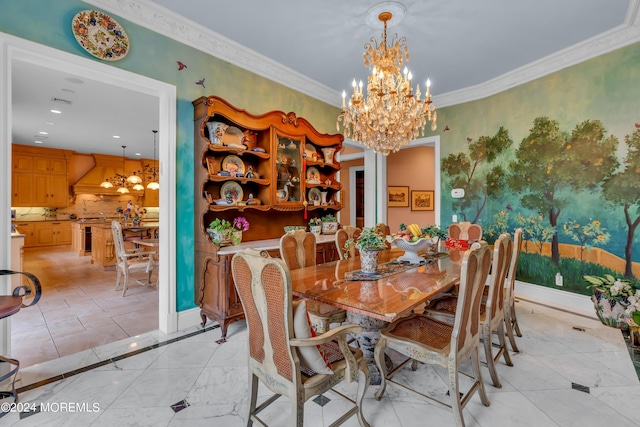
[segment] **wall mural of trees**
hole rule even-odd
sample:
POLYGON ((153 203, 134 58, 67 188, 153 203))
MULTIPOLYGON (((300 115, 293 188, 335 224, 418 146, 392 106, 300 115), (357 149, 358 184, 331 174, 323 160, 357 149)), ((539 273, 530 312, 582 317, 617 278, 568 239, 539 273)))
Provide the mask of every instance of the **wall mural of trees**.
POLYGON ((519 227, 524 229, 525 246, 518 269, 518 279, 545 286, 556 287, 557 272, 563 277, 562 290, 590 295, 582 276, 586 274, 600 275, 606 273, 633 278, 634 240, 640 217, 640 125, 620 143, 616 136, 608 134, 602 122, 594 119, 583 120, 570 130, 563 129, 559 121, 546 116, 533 117, 531 128, 516 147, 508 129, 500 125, 494 135, 468 137, 463 149, 442 158, 442 181, 446 191, 455 188, 465 188, 465 196, 460 199, 450 199, 451 211, 459 215, 461 220, 482 224, 485 238, 491 242, 502 232, 512 232, 519 227), (627 235, 623 253, 611 244, 612 236, 610 229, 615 229, 618 236, 627 235), (611 260, 617 257, 624 259, 623 271, 611 260), (591 253, 594 248, 601 248, 595 263, 591 253), (627 152, 623 159, 618 159, 619 152, 627 152), (626 224, 626 230, 618 230, 620 224, 626 224))

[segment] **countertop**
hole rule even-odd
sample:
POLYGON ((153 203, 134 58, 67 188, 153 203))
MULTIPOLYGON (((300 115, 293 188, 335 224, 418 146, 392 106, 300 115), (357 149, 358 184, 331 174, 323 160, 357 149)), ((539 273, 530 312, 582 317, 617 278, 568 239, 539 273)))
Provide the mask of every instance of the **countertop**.
POLYGON ((18 232, 12 232, 11 235, 12 238, 25 237, 26 237, 25 234, 22 234, 18 232))
MULTIPOLYGON (((238 245, 221 247, 217 254, 220 255, 231 255, 242 251, 246 249, 251 248, 258 250, 274 250, 279 249, 280 238, 276 238, 274 239, 259 240, 244 242, 238 245)), ((335 234, 322 234, 320 235, 316 235, 316 243, 318 244, 330 242, 335 242, 335 234)))

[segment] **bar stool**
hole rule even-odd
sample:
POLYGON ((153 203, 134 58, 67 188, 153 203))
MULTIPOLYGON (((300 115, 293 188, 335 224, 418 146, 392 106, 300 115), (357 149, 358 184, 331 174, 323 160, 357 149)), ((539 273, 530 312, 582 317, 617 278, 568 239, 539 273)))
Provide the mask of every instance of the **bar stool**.
MULTIPOLYGON (((30 281, 29 286, 17 286, 13 291, 12 295, 0 295, 0 319, 8 317, 19 312, 21 308, 29 307, 35 304, 39 301, 41 294, 41 285, 39 279, 34 275, 30 273, 7 270, 0 270, 0 276, 18 274, 24 274, 30 281), (33 296, 29 304, 24 304, 24 297, 33 296)), ((18 397, 15 391, 15 382, 20 364, 18 360, 10 358, 0 355, 0 385, 11 378, 11 390, 0 390, 0 400, 13 397, 13 403, 17 402, 18 397)), ((0 410, 0 418, 9 413, 0 410)))

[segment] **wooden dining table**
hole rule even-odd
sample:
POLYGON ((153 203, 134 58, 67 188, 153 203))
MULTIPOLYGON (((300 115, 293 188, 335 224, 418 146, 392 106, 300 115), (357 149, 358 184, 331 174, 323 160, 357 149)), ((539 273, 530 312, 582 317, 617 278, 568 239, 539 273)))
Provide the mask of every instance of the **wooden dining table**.
MULTIPOLYGON (((312 266, 291 271, 293 292, 295 296, 344 309, 347 313, 347 322, 363 326, 363 332, 356 337, 370 370, 370 379, 372 384, 380 384, 380 375, 374 360, 373 352, 381 330, 391 322, 410 313, 417 307, 456 284, 460 278, 460 264, 451 260, 446 254, 440 254, 421 265, 405 265, 396 268, 403 271, 395 272, 385 277, 365 277, 356 273, 360 268, 360 258, 356 257, 312 266)), ((389 252, 381 251, 380 263, 390 262, 389 252)))

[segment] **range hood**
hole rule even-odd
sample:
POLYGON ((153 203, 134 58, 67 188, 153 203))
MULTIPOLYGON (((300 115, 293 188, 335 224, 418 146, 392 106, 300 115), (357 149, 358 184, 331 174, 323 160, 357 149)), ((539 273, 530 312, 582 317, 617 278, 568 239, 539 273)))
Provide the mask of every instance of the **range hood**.
MULTIPOLYGON (((123 162, 121 157, 97 154, 92 154, 94 160, 95 166, 91 169, 73 185, 73 194, 86 194, 109 195, 119 196, 121 194, 116 191, 118 187, 108 188, 100 187, 100 184, 107 178, 123 173, 123 162)), ((144 194, 144 190, 136 191, 129 187, 130 194, 141 196, 144 194)), ((141 162, 127 159, 127 163, 137 162, 137 166, 130 168, 133 170, 141 170, 140 163, 141 162)))

